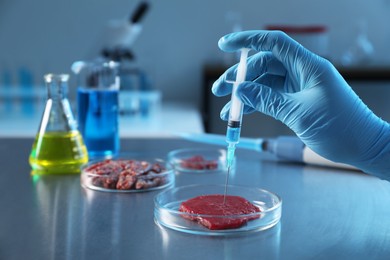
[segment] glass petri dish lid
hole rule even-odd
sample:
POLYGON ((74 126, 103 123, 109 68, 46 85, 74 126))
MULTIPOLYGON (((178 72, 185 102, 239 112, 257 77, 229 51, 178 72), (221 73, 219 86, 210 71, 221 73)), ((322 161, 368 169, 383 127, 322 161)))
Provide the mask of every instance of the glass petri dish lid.
POLYGON ((132 155, 120 155, 114 158, 91 161, 81 169, 81 187, 99 191, 113 192, 128 193, 141 192, 157 190, 172 186, 175 180, 175 175, 173 170, 165 160, 141 155, 132 155))
POLYGON ((222 149, 196 148, 185 148, 183 149, 179 149, 169 152, 167 156, 167 160, 171 167, 178 172, 191 173, 205 173, 225 171, 227 170, 226 161, 226 150, 222 149))
POLYGON ((199 196, 216 195, 224 195, 225 185, 191 185, 186 186, 171 188, 161 192, 154 198, 154 217, 155 223, 163 227, 182 232, 199 235, 223 236, 244 234, 268 229, 276 225, 279 221, 281 217, 282 207, 282 200, 277 194, 263 189, 251 187, 228 185, 227 190, 227 196, 238 196, 243 198, 259 209, 259 212, 254 212, 246 214, 223 215, 203 214, 184 212, 180 210, 182 203, 199 196), (204 220, 217 223, 219 225, 240 223, 240 226, 215 229, 211 229, 203 224, 204 220))

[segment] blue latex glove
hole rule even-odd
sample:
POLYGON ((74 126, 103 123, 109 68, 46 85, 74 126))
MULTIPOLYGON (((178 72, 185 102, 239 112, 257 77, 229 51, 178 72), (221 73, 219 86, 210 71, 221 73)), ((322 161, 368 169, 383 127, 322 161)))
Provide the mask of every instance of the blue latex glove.
MULTIPOLYGON (((230 52, 236 51, 242 48, 249 48, 260 52, 248 57, 247 80, 238 87, 237 94, 244 104, 244 113, 259 111, 281 121, 296 133, 307 146, 320 155, 330 160, 352 165, 368 173, 390 180, 390 125, 375 115, 361 100, 350 87, 330 62, 309 51, 281 31, 247 31, 227 35, 220 39, 219 46, 223 51, 230 52)), ((232 85, 225 81, 235 79, 237 64, 229 69, 213 84, 212 91, 217 96, 223 96, 231 93, 232 85)), ((229 103, 221 110, 221 119, 228 120, 229 103)))

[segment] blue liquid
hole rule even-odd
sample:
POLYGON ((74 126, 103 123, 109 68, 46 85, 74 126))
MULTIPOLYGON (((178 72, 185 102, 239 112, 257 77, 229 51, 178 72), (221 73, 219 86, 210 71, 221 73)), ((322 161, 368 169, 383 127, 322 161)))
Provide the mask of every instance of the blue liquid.
POLYGON ((90 157, 110 156, 118 154, 120 147, 118 125, 118 90, 102 90, 79 88, 77 96, 78 109, 78 124, 79 130, 82 135, 90 157))
POLYGON ((226 141, 229 143, 238 143, 239 141, 241 129, 240 127, 235 128, 231 127, 228 127, 227 130, 226 137, 226 141))
POLYGON ((227 129, 226 138, 227 144, 228 142, 227 156, 226 160, 228 168, 228 172, 229 174, 230 167, 232 164, 234 157, 235 149, 236 145, 239 141, 240 137, 241 127, 232 127, 228 126, 227 129))

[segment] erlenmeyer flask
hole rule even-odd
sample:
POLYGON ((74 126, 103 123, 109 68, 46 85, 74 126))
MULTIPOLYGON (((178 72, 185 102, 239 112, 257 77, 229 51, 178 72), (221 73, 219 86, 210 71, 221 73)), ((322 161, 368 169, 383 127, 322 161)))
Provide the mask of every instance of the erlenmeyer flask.
POLYGON ((88 162, 88 153, 82 137, 77 129, 77 124, 74 118, 67 95, 69 75, 63 74, 58 75, 52 74, 47 74, 44 77, 48 95, 44 112, 41 121, 40 126, 33 145, 29 160, 31 166, 33 170, 32 174, 58 174, 79 173, 82 165, 88 162))

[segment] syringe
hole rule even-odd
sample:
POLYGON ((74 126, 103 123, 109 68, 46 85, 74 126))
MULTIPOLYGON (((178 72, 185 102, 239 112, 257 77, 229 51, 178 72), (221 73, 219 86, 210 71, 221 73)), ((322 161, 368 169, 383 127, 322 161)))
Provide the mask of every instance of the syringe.
POLYGON ((240 135, 241 129, 241 124, 243 112, 243 104, 237 96, 237 89, 238 85, 245 81, 247 66, 247 61, 248 53, 250 49, 244 48, 241 51, 240 61, 237 68, 236 80, 233 84, 232 92, 231 97, 231 102, 230 106, 228 123, 226 135, 226 142, 228 143, 227 156, 227 166, 230 167, 233 161, 236 146, 239 142, 240 135))
POLYGON ((251 49, 243 48, 241 50, 240 61, 237 68, 236 80, 233 84, 232 92, 231 96, 231 100, 227 130, 226 135, 226 142, 228 143, 227 152, 227 164, 228 170, 226 178, 224 202, 225 200, 230 171, 234 158, 236 146, 239 142, 241 129, 241 124, 243 112, 243 104, 237 96, 237 88, 241 83, 245 81, 247 68, 247 61, 248 53, 251 49))

